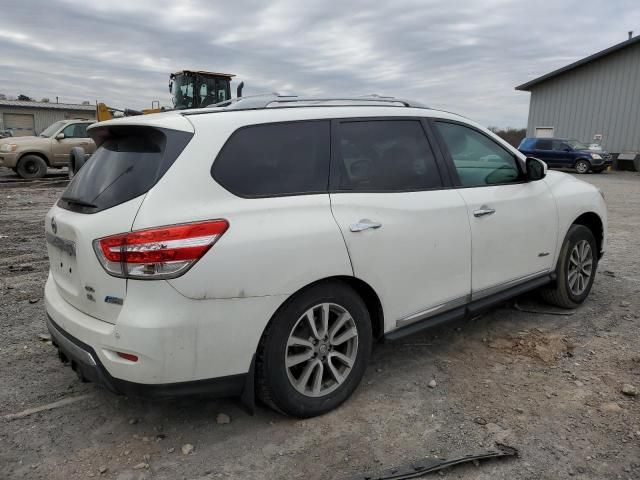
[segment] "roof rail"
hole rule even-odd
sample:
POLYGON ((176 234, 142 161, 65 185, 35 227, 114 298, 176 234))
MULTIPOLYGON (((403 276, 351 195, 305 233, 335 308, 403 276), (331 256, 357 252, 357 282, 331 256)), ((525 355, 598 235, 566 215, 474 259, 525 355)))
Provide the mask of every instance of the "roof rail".
POLYGON ((320 106, 396 106, 418 108, 430 108, 422 104, 415 101, 386 96, 373 95, 369 95, 357 97, 305 97, 293 95, 265 94, 261 95, 247 96, 229 100, 211 105, 199 111, 198 113, 205 113, 205 110, 211 108, 220 108, 226 110, 246 110, 255 109, 320 106))

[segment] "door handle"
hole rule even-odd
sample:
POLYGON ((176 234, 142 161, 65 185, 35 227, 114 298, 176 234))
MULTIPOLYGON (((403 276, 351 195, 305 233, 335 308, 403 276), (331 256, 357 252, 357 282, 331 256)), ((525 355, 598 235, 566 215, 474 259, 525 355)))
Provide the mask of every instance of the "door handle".
POLYGON ((473 213, 475 217, 480 217, 488 215, 491 215, 495 213, 495 209, 487 207, 486 205, 482 205, 479 209, 475 210, 473 213))
POLYGON ((381 228, 382 224, 378 222, 374 222, 368 219, 363 219, 358 222, 350 225, 350 232, 360 232, 369 229, 376 229, 381 228))

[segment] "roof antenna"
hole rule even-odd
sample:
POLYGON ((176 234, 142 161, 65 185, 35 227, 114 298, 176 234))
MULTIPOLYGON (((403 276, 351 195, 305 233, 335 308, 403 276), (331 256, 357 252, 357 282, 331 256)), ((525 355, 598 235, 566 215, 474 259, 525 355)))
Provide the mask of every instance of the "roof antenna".
POLYGON ((630 40, 633 36, 633 31, 628 31, 628 39, 630 40))

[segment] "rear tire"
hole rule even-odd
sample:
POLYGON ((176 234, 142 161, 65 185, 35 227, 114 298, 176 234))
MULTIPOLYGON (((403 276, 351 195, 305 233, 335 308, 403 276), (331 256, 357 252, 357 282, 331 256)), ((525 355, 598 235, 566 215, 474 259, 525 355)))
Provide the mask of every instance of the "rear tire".
POLYGON ((18 161, 16 170, 19 176, 25 179, 35 179, 44 177, 47 172, 47 164, 42 158, 36 155, 26 155, 18 161))
POLYGON ((579 174, 584 174, 588 173, 591 167, 591 163, 586 160, 582 159, 579 159, 574 166, 576 170, 579 174))
POLYGON ((598 258, 597 245, 591 230, 582 225, 572 225, 567 234, 562 247, 556 269, 556 281, 555 286, 541 289, 542 298, 548 303, 563 308, 571 309, 575 308, 584 302, 590 293, 596 273, 598 258))
POLYGON ((372 343, 372 331, 369 313, 362 299, 353 289, 343 282, 336 281, 319 284, 301 292, 288 301, 277 311, 263 335, 259 345, 256 360, 256 391, 262 401, 281 413, 302 418, 317 416, 333 410, 346 400, 354 391, 362 379, 369 360, 372 343))

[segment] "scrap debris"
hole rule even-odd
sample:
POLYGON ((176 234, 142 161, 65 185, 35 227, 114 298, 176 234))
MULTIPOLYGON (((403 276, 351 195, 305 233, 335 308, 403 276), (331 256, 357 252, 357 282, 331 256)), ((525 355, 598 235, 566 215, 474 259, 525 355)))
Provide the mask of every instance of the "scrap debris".
POLYGON ((513 304, 514 309, 525 313, 529 313, 550 315, 567 316, 571 316, 575 314, 577 310, 562 311, 558 311, 543 309, 524 308, 519 304, 517 300, 513 304))
POLYGON ((432 473, 443 469, 457 465, 495 458, 517 456, 519 451, 515 448, 502 444, 496 443, 496 448, 483 453, 467 455, 462 457, 449 460, 437 458, 427 458, 407 464, 388 469, 380 473, 374 474, 360 474, 350 477, 344 480, 401 480, 417 478, 429 473, 432 473))

